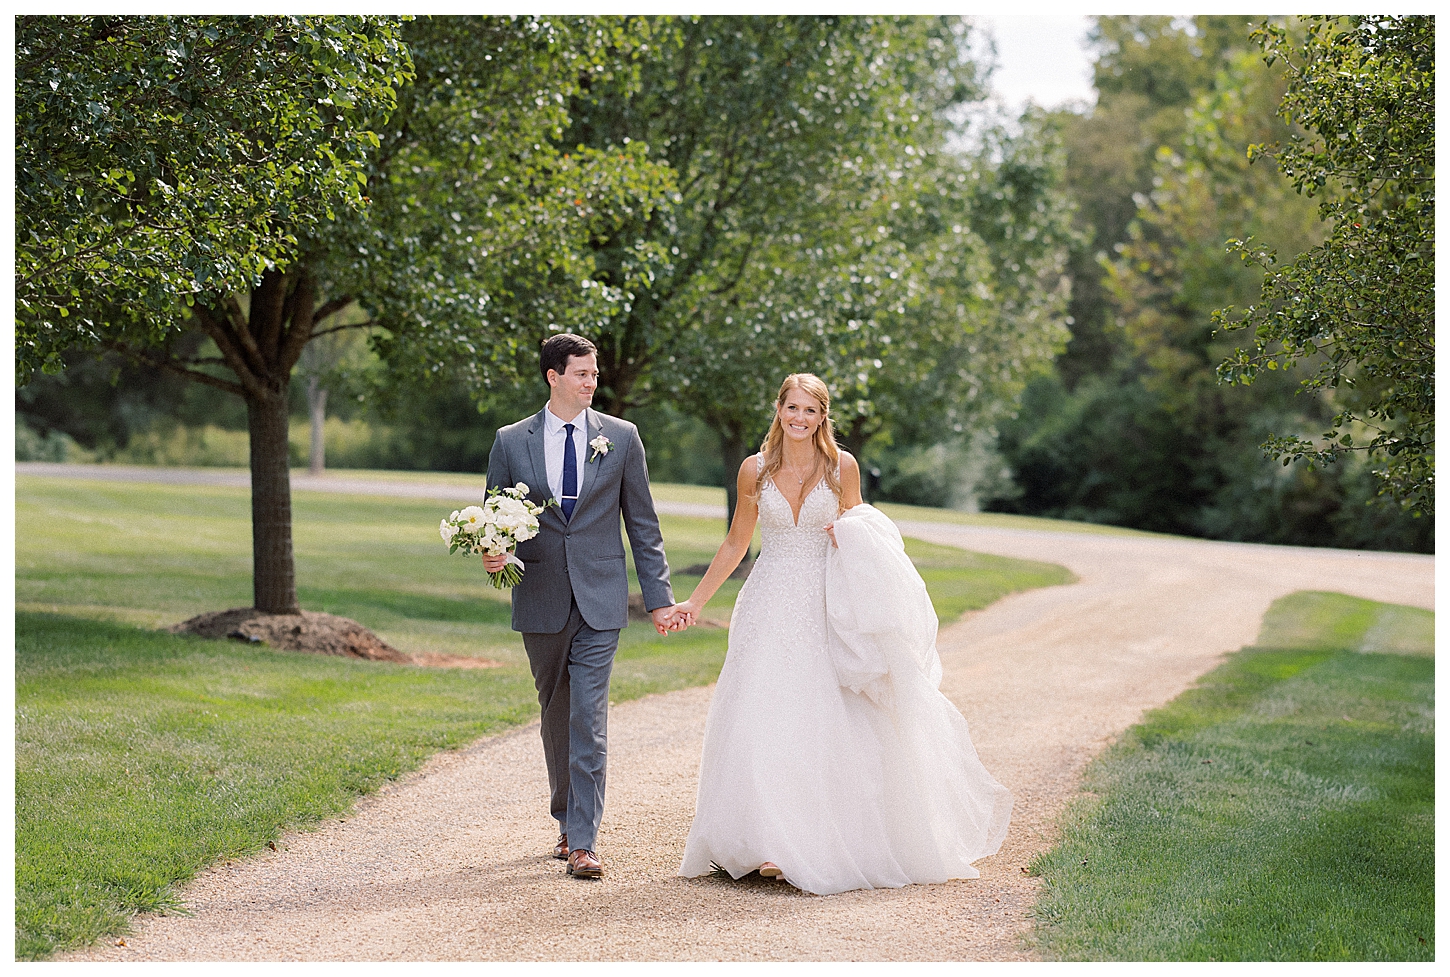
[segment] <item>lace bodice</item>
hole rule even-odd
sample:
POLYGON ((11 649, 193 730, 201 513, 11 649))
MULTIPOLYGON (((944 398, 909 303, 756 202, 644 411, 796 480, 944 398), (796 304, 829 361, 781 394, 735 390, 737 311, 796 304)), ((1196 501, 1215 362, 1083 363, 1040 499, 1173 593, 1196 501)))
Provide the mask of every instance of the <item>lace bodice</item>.
POLYGON ((762 541, 761 559, 782 560, 804 559, 821 562, 822 568, 831 543, 823 528, 834 521, 838 514, 837 498, 823 478, 807 495, 802 503, 798 523, 793 517, 789 503, 771 480, 763 486, 759 503, 759 523, 762 541))

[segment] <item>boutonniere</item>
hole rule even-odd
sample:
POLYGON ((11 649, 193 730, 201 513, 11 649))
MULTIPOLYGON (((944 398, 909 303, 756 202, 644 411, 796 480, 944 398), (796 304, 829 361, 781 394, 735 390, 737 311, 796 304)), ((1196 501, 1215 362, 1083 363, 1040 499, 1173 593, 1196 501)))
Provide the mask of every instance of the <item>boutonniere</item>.
POLYGON ((587 460, 591 462, 600 457, 608 454, 614 447, 614 443, 605 436, 601 434, 589 442, 589 446, 593 449, 592 453, 587 460))

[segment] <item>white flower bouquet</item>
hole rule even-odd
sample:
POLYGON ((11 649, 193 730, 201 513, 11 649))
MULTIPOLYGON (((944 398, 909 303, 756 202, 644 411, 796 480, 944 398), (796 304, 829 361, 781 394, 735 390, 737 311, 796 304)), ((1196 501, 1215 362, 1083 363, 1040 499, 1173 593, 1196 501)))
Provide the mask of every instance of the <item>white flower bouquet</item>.
POLYGON ((550 506, 559 505, 553 497, 541 506, 527 500, 528 486, 521 482, 512 487, 491 487, 486 493, 482 505, 471 505, 456 511, 440 522, 439 533, 451 553, 499 555, 508 554, 510 559, 501 571, 489 574, 490 583, 497 588, 512 588, 521 581, 523 564, 511 553, 518 543, 535 537, 539 531, 538 516, 550 506))

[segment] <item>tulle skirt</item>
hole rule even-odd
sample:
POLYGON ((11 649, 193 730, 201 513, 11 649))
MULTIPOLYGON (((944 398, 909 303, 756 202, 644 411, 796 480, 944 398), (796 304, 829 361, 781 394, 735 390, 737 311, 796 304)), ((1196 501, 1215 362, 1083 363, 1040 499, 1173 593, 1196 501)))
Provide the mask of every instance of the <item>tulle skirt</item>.
POLYGON ((978 877, 972 862, 999 850, 1010 819, 1011 795, 982 768, 962 716, 915 664, 905 661, 891 665, 893 692, 887 705, 841 686, 828 647, 824 558, 772 558, 768 549, 757 563, 738 598, 730 629, 729 649, 707 717, 695 814, 680 870, 682 876, 701 876, 717 865, 738 879, 769 860, 781 867, 788 882, 816 894, 978 877))

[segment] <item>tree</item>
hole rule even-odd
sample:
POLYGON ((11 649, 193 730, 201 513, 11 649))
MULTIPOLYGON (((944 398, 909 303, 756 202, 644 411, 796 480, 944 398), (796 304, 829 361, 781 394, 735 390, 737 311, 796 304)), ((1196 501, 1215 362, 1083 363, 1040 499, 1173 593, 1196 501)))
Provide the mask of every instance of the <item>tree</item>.
POLYGON ((1079 232, 1069 253, 1071 340, 1053 366, 1070 389, 1086 376, 1107 373, 1122 350, 1121 337, 1112 324, 1111 299, 1103 285, 1103 264, 1114 256, 1138 210, 1138 199, 1152 192, 1158 148, 1176 143, 1184 132, 1188 111, 1213 82, 1226 60, 1249 46, 1250 19, 1245 17, 1131 15, 1094 17, 1089 40, 1096 54, 1093 72, 1097 103, 1085 112, 1061 111, 1056 114, 1067 150, 1066 182, 1077 207, 1074 222, 1079 232))
POLYGON ((291 371, 318 318, 316 274, 300 256, 328 219, 360 204, 364 156, 411 68, 393 20, 365 17, 140 17, 22 17, 17 20, 17 364, 22 384, 37 367, 54 371, 67 348, 103 347, 241 396, 248 406, 252 476, 254 600, 261 611, 296 611, 287 457, 287 390, 291 371), (196 343, 178 341, 187 331, 201 331, 215 343, 219 356, 199 356, 196 343))
POLYGON ((156 339, 176 330, 197 296, 245 291, 265 271, 287 265, 303 235, 315 230, 337 210, 359 203, 363 157, 409 66, 393 24, 372 18, 67 17, 21 16, 16 23, 16 239, 17 373, 21 384, 37 369, 59 370, 66 348, 104 345, 111 330, 130 325, 139 339, 156 339))
POLYGON ((628 71, 636 38, 608 19, 478 18, 400 22, 390 18, 23 18, 18 27, 17 155, 21 203, 36 200, 37 222, 19 229, 17 357, 22 369, 51 364, 65 348, 103 347, 240 396, 247 403, 251 449, 255 607, 274 614, 297 611, 292 552, 286 397, 293 369, 309 342, 343 328, 375 329, 374 345, 401 379, 460 373, 486 377, 492 354, 518 340, 521 319, 538 315, 569 323, 615 297, 590 286, 584 238, 600 221, 599 197, 618 207, 640 187, 649 200, 663 191, 659 170, 626 153, 565 156, 552 147, 580 78, 628 71), (81 139, 80 128, 91 117, 124 121, 95 140, 81 139), (191 355, 187 335, 200 331, 214 342, 218 355, 191 355), (356 302, 372 317, 327 325, 328 317, 356 302), (509 284, 518 278, 559 287, 528 293, 509 284))
POLYGON ((1040 120, 1028 117, 1022 133, 986 132, 974 157, 958 156, 917 128, 910 152, 882 160, 878 172, 865 171, 855 185, 838 182, 832 196, 850 206, 822 211, 799 231, 771 242, 750 262, 740 288, 727 301, 709 304, 675 350, 680 400, 715 426, 726 446, 727 471, 744 459, 745 446, 763 433, 782 374, 803 369, 819 373, 831 388, 839 441, 861 459, 873 437, 922 444, 962 440, 971 429, 991 423, 1014 403, 1028 374, 1048 362, 1067 336, 1061 318, 1066 295, 1061 272, 1069 212, 1059 189, 1060 161, 1040 120))
POLYGON ((297 364, 297 371, 306 382, 305 390, 309 417, 309 475, 321 475, 326 465, 325 437, 324 430, 329 396, 339 384, 346 385, 348 377, 366 370, 371 366, 366 334, 334 328, 356 321, 366 321, 369 317, 367 312, 354 304, 335 313, 324 334, 315 338, 306 345, 297 364))
POLYGON ((1301 194, 1320 197, 1319 214, 1332 228, 1327 239, 1280 268, 1273 251, 1249 239, 1234 243, 1247 262, 1266 269, 1259 301, 1239 314, 1225 309, 1217 320, 1230 329, 1253 329, 1253 345, 1224 360, 1219 374, 1231 383, 1252 383, 1263 374, 1305 360, 1316 368, 1300 385, 1306 391, 1348 388, 1320 443, 1294 435, 1270 437, 1263 447, 1287 463, 1300 459, 1327 465, 1348 452, 1361 451, 1385 463, 1378 471, 1383 490, 1416 513, 1433 514, 1434 376, 1434 19, 1427 16, 1308 17, 1301 40, 1271 23, 1255 31, 1268 63, 1282 62, 1290 80, 1280 108, 1284 118, 1308 131, 1282 143, 1254 145, 1249 154, 1272 158, 1301 194))
MULTIPOLYGON (((657 23, 653 57, 642 66, 640 89, 628 97, 601 85, 583 92, 565 143, 599 146, 644 144, 677 173, 679 192, 671 207, 621 221, 619 232, 595 241, 600 279, 625 290, 627 298, 599 331, 604 409, 617 411, 644 406, 660 395, 712 426, 720 437, 725 471, 733 472, 767 422, 776 387, 785 372, 810 369, 822 374, 835 391, 845 442, 858 448, 882 423, 872 392, 901 399, 935 397, 952 406, 993 391, 972 379, 994 374, 1002 359, 984 355, 975 363, 952 357, 974 343, 980 352, 1007 336, 983 310, 991 302, 993 267, 973 226, 978 191, 991 181, 990 168, 943 152, 951 113, 979 92, 974 65, 963 56, 965 24, 949 18, 815 17, 709 17, 657 23), (659 245, 642 257, 640 241, 659 245)), ((725 478, 729 506, 735 502, 733 478, 725 478)))
MULTIPOLYGON (((1432 545, 1427 524, 1366 503, 1373 497, 1368 472, 1355 463, 1320 472, 1284 468, 1266 459, 1256 446, 1272 430, 1316 431, 1335 411, 1328 395, 1294 396, 1303 368, 1262 375, 1254 387, 1223 385, 1215 375, 1217 365, 1234 351, 1235 335, 1214 332, 1212 312, 1226 304, 1253 301, 1261 276, 1224 250, 1225 240, 1251 236, 1283 251, 1298 252, 1319 244, 1326 231, 1313 206, 1276 172, 1246 158, 1249 144, 1286 139, 1291 131, 1277 112, 1286 81, 1247 44, 1242 51, 1222 50, 1206 87, 1195 91, 1176 138, 1153 151, 1147 182, 1099 285, 1106 316, 1100 334, 1110 342, 1110 357, 1102 366, 1083 371, 1084 358, 1030 383, 1021 415, 1000 425, 999 449, 1011 466, 1019 497, 1001 496, 991 508, 1219 538, 1300 544, 1424 549, 1432 545)), ((1109 110, 1108 132, 1129 139, 1109 110)), ((1188 78, 1202 78, 1200 65, 1184 65, 1188 78)), ((1091 204, 1101 214, 1110 200, 1091 204)))

